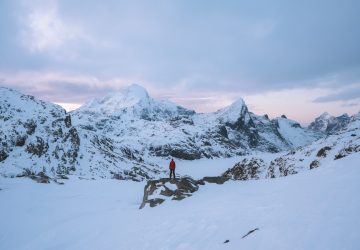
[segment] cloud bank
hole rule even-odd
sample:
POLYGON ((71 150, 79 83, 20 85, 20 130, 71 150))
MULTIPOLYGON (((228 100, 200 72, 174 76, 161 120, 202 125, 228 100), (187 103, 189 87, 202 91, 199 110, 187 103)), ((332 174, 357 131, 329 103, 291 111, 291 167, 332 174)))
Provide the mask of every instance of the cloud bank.
MULTIPOLYGON (((322 89, 321 94, 308 101, 310 105, 319 105, 332 102, 343 102, 344 107, 359 94, 357 87, 360 82, 360 41, 359 16, 360 2, 355 0, 324 0, 293 2, 278 0, 269 2, 264 0, 248 1, 195 1, 185 0, 163 1, 104 1, 36 0, 32 1, 18 0, 2 0, 0 4, 0 80, 6 85, 51 101, 66 103, 82 103, 92 98, 135 82, 143 85, 156 96, 177 99, 193 108, 201 110, 213 110, 241 96, 257 96, 269 93, 306 89, 322 89)), ((348 106, 350 112, 360 108, 356 105, 348 106)))

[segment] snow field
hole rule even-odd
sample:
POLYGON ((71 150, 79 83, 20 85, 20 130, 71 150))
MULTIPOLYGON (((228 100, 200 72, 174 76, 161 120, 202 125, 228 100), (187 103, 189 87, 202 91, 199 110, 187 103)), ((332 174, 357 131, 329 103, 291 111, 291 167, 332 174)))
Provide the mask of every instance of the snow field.
POLYGON ((360 188, 360 154, 356 153, 340 160, 334 161, 327 166, 282 178, 240 182, 230 181, 222 185, 210 184, 201 187, 193 196, 180 201, 168 201, 158 207, 139 210, 145 183, 110 180, 79 180, 73 177, 63 185, 51 184, 39 184, 26 179, 0 178, 0 249, 182 249, 342 249, 360 249, 359 229, 360 225, 360 199, 357 193, 360 188), (260 229, 242 239, 244 235, 256 228, 260 229), (229 243, 223 244, 226 239, 229 243))

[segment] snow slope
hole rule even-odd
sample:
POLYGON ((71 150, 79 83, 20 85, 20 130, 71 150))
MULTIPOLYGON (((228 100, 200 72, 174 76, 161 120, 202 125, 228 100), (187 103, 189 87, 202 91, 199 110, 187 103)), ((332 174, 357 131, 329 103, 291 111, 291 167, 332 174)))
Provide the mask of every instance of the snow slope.
POLYGON ((193 196, 181 201, 169 201, 158 207, 138 210, 142 197, 144 183, 127 182, 112 180, 85 180, 69 179, 64 185, 50 184, 38 184, 26 179, 18 179, 0 178, 0 222, 0 249, 59 249, 63 250, 78 249, 137 249, 277 249, 328 249, 360 249, 359 229, 360 225, 360 199, 357 194, 360 187, 360 154, 353 154, 333 162, 326 166, 283 178, 246 181, 229 181, 222 185, 204 185, 193 196), (242 239, 249 231, 257 228, 260 229, 242 239), (224 244, 225 239, 230 241, 224 244))

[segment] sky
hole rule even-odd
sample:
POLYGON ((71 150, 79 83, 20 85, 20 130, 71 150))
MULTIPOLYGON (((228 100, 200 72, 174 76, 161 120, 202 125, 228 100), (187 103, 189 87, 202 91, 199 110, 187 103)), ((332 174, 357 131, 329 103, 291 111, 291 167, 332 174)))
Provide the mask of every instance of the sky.
POLYGON ((260 115, 265 114, 274 117, 285 114, 290 118, 306 124, 325 111, 335 115, 346 113, 352 114, 360 112, 360 0, 314 0, 310 1, 260 0, 245 1, 185 0, 124 1, 120 0, 95 1, 63 0, 0 0, 0 86, 9 87, 44 100, 58 103, 69 111, 94 98, 103 96, 133 83, 140 84, 148 90, 151 96, 161 99, 168 99, 199 112, 211 112, 229 105, 238 98, 243 98, 252 112, 260 115))

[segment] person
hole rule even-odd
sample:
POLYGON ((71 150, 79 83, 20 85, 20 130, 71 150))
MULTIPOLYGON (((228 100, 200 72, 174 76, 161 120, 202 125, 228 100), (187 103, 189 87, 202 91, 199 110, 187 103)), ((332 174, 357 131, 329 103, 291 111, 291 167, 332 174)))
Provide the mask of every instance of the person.
POLYGON ((170 172, 170 178, 171 180, 172 174, 175 180, 175 169, 176 165, 174 159, 171 159, 169 166, 170 172))

